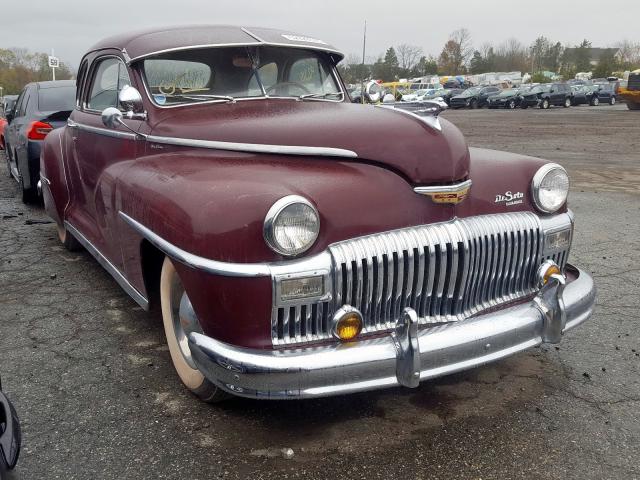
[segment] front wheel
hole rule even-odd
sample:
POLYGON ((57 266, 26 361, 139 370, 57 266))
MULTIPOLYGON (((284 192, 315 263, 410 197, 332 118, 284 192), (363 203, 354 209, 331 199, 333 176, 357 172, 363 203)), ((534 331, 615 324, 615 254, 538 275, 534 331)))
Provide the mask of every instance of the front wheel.
POLYGON ((511 100, 510 102, 509 100, 508 107, 510 109, 514 109, 516 108, 516 104, 515 100, 511 100))
POLYGON ((196 319, 189 315, 184 305, 189 301, 183 285, 173 264, 170 259, 166 257, 161 270, 160 289, 162 315, 166 338, 174 368, 184 385, 193 393, 203 401, 213 403, 229 398, 230 395, 222 391, 208 380, 204 376, 196 366, 192 357, 188 342, 188 333, 192 331, 198 331, 200 327, 196 319))
POLYGON ((477 109, 478 107, 478 101, 474 99, 474 100, 471 101, 470 106, 471 109, 477 109))
POLYGON ((571 98, 566 98, 564 102, 564 108, 568 108, 571 107, 571 98))
POLYGON ((598 106, 599 104, 599 98, 597 97, 593 97, 593 99, 591 101, 591 105, 594 106, 598 106))
POLYGON ((609 103, 611 104, 609 105, 613 105, 612 106, 616 104, 616 97, 614 96, 612 96, 609 103))
POLYGON ((549 109, 550 105, 549 100, 545 98, 541 101, 540 106, 541 109, 549 109))

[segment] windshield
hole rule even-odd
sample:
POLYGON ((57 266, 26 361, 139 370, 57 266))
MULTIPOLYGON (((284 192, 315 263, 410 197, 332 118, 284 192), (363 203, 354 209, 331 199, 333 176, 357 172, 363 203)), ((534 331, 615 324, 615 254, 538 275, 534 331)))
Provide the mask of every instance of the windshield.
POLYGON ((235 47, 231 48, 219 48, 197 49, 168 53, 144 60, 143 65, 144 74, 148 89, 155 103, 161 105, 186 104, 209 101, 229 101, 239 98, 300 98, 341 100, 343 95, 332 70, 332 65, 327 55, 321 52, 285 47, 235 47))
POLYGON ((513 96, 514 95, 518 93, 518 90, 514 89, 508 89, 499 93, 498 96, 503 97, 513 96))

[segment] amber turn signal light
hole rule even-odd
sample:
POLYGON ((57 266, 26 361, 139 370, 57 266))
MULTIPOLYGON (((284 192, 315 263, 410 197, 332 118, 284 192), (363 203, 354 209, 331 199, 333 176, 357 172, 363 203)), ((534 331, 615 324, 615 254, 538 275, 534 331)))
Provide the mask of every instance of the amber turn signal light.
POLYGON ((540 267, 538 271, 538 278, 539 286, 541 287, 547 284, 549 280, 552 276, 557 274, 561 274, 561 271, 559 267, 554 261, 548 260, 543 263, 540 267))
POLYGON ((334 336, 342 341, 347 341, 352 340, 361 333, 363 325, 363 319, 361 313, 355 308, 348 305, 345 305, 337 311, 333 318, 333 332, 334 336))

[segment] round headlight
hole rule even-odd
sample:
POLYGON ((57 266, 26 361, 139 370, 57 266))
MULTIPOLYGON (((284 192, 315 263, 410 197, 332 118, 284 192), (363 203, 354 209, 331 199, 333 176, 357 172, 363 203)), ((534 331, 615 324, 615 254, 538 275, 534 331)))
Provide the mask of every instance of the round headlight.
POLYGON ((308 250, 315 242, 318 236, 320 228, 319 214, 314 206, 306 198, 295 195, 291 195, 280 199, 271 207, 266 216, 264 224, 264 237, 271 249, 280 254, 287 256, 296 256, 308 250))
POLYGON ((558 210, 566 202, 569 190, 569 178, 565 169, 557 164, 551 163, 545 165, 538 170, 532 181, 532 190, 534 202, 538 209, 546 213, 552 213, 558 210))

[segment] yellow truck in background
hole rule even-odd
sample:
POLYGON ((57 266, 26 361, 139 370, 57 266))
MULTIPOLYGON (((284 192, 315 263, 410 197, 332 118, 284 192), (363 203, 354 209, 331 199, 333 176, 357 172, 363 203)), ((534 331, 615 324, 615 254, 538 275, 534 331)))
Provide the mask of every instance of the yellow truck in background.
POLYGON ((624 99, 626 102, 629 110, 640 110, 640 68, 630 73, 625 86, 621 85, 618 89, 618 97, 624 99))

